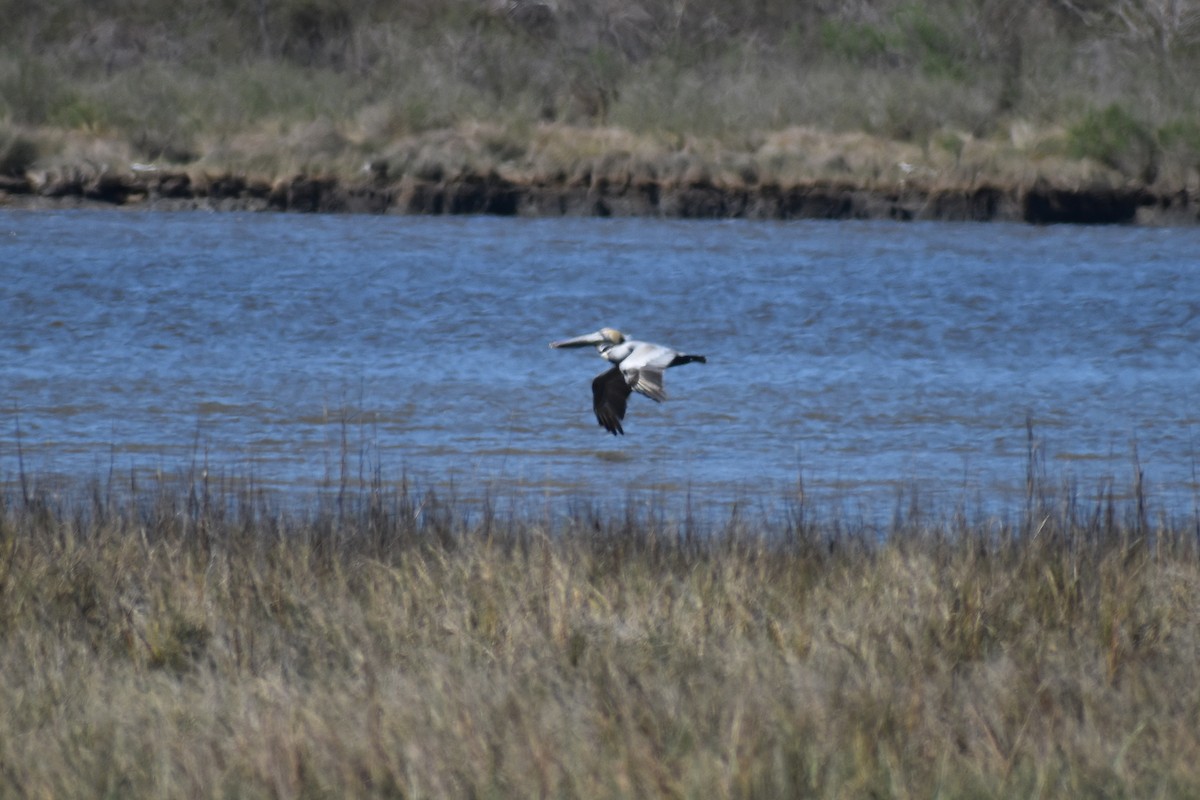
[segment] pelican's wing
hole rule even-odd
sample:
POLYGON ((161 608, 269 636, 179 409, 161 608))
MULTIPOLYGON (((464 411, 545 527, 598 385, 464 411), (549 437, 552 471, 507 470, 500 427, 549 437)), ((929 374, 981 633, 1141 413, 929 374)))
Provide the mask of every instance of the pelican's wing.
POLYGON ((621 370, 628 387, 656 401, 660 402, 666 399, 666 395, 663 385, 663 369, 648 366, 637 369, 629 369, 622 363, 621 370))
POLYGON ((592 382, 593 398, 593 407, 598 421, 606 430, 614 435, 623 434, 621 422, 624 417, 631 388, 620 368, 615 366, 597 376, 592 382))
POLYGON ((656 401, 661 401, 666 399, 663 383, 664 370, 670 365, 678 354, 669 348, 660 345, 638 342, 629 356, 620 362, 620 368, 630 388, 656 401))

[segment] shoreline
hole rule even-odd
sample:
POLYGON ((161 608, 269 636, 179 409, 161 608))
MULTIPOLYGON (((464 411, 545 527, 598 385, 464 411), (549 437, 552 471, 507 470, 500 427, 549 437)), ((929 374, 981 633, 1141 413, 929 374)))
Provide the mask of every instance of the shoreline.
POLYGON ((531 217, 644 217, 678 219, 969 221, 1041 224, 1128 224, 1154 226, 1187 226, 1200 224, 1200 195, 1185 188, 1161 189, 1139 186, 1059 186, 1040 180, 1031 186, 927 186, 905 182, 870 188, 850 181, 816 180, 785 184, 769 180, 729 186, 704 178, 692 181, 600 176, 512 179, 493 171, 468 171, 451 178, 428 180, 407 176, 394 182, 380 177, 357 180, 300 174, 276 181, 230 173, 193 175, 185 171, 154 170, 85 174, 81 169, 56 176, 0 177, 0 209, 123 208, 170 211, 191 210, 428 215, 474 214, 531 217))

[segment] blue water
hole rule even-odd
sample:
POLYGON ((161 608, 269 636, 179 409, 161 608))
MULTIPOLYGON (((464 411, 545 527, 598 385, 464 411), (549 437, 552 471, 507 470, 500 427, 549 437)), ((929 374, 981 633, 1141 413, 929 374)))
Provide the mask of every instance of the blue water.
POLYGON ((548 498, 687 494, 707 502, 773 502, 803 486, 807 497, 883 508, 908 491, 939 505, 1004 503, 1025 491, 1029 419, 1046 476, 1088 493, 1131 487, 1136 462, 1158 507, 1189 513, 1197 498, 1196 445, 1200 416, 1200 242, 1192 229, 1036 227, 989 224, 441 218, 113 212, 0 212, 0 481, 12 484, 23 474, 48 486, 187 470, 198 464, 268 489, 301 496, 361 475, 453 487, 459 495, 513 492, 548 498), (667 403, 632 396, 623 437, 608 436, 592 417, 590 380, 607 366, 590 350, 550 350, 547 342, 606 327, 709 358, 666 373, 667 403))

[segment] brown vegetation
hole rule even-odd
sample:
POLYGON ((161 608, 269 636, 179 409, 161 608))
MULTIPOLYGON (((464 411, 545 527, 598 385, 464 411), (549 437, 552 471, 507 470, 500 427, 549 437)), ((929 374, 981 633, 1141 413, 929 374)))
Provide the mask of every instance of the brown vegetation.
POLYGON ((1188 797, 1200 790, 1200 691, 1194 678, 1200 631, 1200 568, 1194 524, 1152 520, 1140 495, 1127 508, 1109 495, 1092 505, 1030 487, 1028 504, 1009 521, 899 513, 888 530, 857 529, 798 504, 786 520, 674 521, 648 507, 579 509, 567 515, 477 510, 380 483, 308 509, 274 508, 266 496, 197 478, 118 493, 100 483, 90 495, 58 500, 29 484, 0 511, 0 792, 12 796, 300 797, 547 796, 579 797, 1046 796, 1188 797))
POLYGON ((159 196, 228 206, 306 208, 266 198, 282 181, 335 183, 344 199, 315 207, 327 209, 517 213, 635 213, 769 216, 816 213, 807 201, 798 213, 772 195, 835 191, 841 198, 818 213, 863 216, 1195 221, 1200 180, 1200 107, 1189 77, 1200 69, 1200 9, 1192 0, 1163 4, 1142 0, 1037 3, 873 0, 849 4, 755 3, 745 7, 705 0, 677 3, 612 0, 604 3, 460 0, 435 3, 280 0, 192 5, 118 0, 82 8, 0 1, 0 202, 133 201, 159 196), (478 197, 478 184, 512 187, 518 196, 478 197), (244 191, 213 194, 202 187, 241 180, 244 191), (961 201, 981 193, 1000 202, 961 201))

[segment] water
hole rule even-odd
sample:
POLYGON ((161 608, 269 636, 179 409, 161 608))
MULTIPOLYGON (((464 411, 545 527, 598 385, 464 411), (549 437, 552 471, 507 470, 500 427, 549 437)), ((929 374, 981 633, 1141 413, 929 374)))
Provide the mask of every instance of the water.
POLYGON ((188 470, 195 465, 299 496, 359 475, 453 487, 460 496, 509 492, 616 500, 652 493, 717 503, 773 503, 803 485, 809 498, 884 508, 905 492, 942 505, 1004 503, 1025 491, 1028 418, 1047 474, 1089 493, 1131 487, 1135 458, 1159 507, 1189 512, 1197 495, 1195 457, 1200 391, 1200 244, 1193 229, 1027 227, 991 224, 689 222, 650 220, 445 218, 76 212, 0 212, 0 480, 13 484, 22 473, 48 484, 188 470), (547 342, 607 326, 710 359, 667 372, 667 403, 631 397, 624 438, 606 435, 591 414, 590 380, 606 366, 592 350, 552 351, 547 342))

